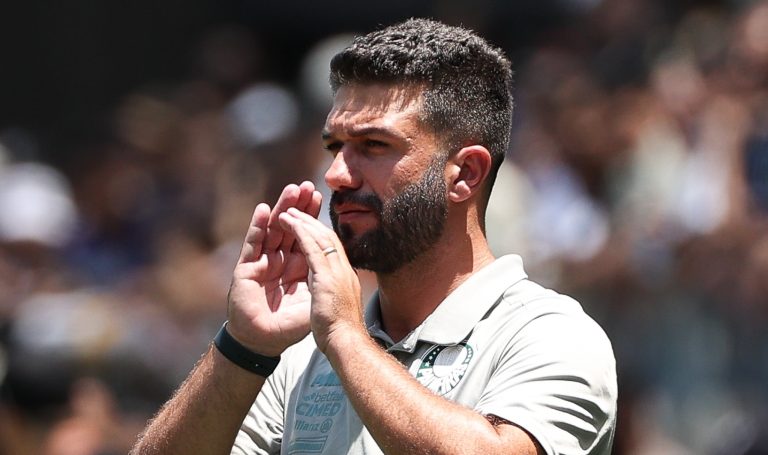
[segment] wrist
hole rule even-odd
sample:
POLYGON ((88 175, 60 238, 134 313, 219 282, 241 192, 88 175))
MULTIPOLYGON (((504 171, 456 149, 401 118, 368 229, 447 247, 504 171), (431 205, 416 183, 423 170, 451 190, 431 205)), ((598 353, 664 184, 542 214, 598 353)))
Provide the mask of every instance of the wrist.
POLYGON ((323 349, 322 350, 326 356, 348 349, 356 349, 366 343, 373 342, 365 327, 355 324, 339 324, 327 332, 324 337, 323 349))
POLYGON ((233 319, 229 319, 225 322, 227 333, 246 349, 255 353, 268 357, 279 357, 285 350, 288 346, 280 345, 278 338, 267 333, 263 334, 261 327, 251 325, 247 322, 243 323, 243 318, 239 317, 237 321, 233 319))
POLYGON ((268 356, 255 352, 242 344, 230 334, 227 328, 228 322, 225 322, 217 334, 214 339, 214 344, 218 351, 231 362, 245 370, 266 378, 272 373, 277 366, 280 360, 280 356, 268 356))

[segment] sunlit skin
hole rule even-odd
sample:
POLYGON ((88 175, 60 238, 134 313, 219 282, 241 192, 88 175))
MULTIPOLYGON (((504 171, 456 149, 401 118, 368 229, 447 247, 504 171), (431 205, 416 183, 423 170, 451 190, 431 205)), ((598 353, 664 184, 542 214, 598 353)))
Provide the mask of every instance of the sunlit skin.
POLYGON ((230 302, 253 302, 248 305, 230 304, 228 308, 229 332, 242 343, 269 356, 279 355, 287 346, 303 338, 310 331, 308 318, 310 295, 306 282, 307 266, 304 256, 295 245, 295 238, 279 226, 278 215, 292 206, 316 216, 320 209, 321 196, 310 182, 305 182, 300 185, 288 185, 273 209, 265 204, 259 204, 256 208, 237 263, 229 296, 230 302), (260 338, 261 332, 269 335, 260 338), (253 330, 254 325, 262 330, 253 330))
MULTIPOLYGON (((327 118, 322 135, 324 147, 333 154, 334 160, 325 175, 326 183, 332 191, 350 190, 365 193, 373 193, 383 200, 390 199, 406 185, 417 179, 430 160, 436 143, 436 138, 420 129, 419 110, 421 99, 417 90, 396 89, 379 85, 341 87, 336 96, 334 105, 327 118)), ((378 223, 377 216, 365 207, 353 204, 347 204, 332 208, 338 214, 340 223, 350 225, 357 234, 373 227, 378 223)))
MULTIPOLYGON (((515 426, 439 397, 422 386, 368 335, 363 319, 360 283, 338 236, 316 218, 321 199, 311 182, 288 186, 273 209, 262 203, 256 208, 233 276, 228 305, 229 333, 248 348, 263 355, 277 355, 310 332, 337 374, 355 411, 384 453, 477 454, 538 454, 543 452, 526 432, 515 426), (398 396, 398 406, 392 406, 391 397, 398 396), (326 255, 329 246, 337 250, 326 255)), ((340 88, 326 123, 322 140, 334 159, 324 178, 333 191, 347 190, 373 193, 384 202, 390 200, 411 183, 420 179, 439 146, 434 134, 419 122, 420 90, 366 85, 340 88)), ((377 274, 383 326, 393 339, 400 339, 424 320, 451 291, 478 270, 494 260, 481 229, 482 212, 478 208, 491 161, 487 148, 470 144, 450 154, 443 168, 449 207, 445 231, 431 248, 392 274, 377 274)), ((175 396, 166 404, 132 454, 186 453, 211 454, 229 452, 240 424, 266 381, 262 378, 234 365, 212 347, 175 396)), ((343 204, 334 208, 357 236, 378 226, 381 221, 365 207, 343 204)))
MULTIPOLYGON (((421 178, 430 161, 441 151, 440 142, 432 129, 420 121, 422 94, 420 87, 403 87, 373 84, 345 86, 338 91, 323 132, 324 145, 335 157, 325 176, 327 185, 334 191, 349 190, 374 193, 384 201, 393 197, 409 184, 421 178)), ((447 228, 437 244, 427 250, 416 260, 389 274, 377 274, 382 321, 385 329, 393 339, 400 339, 423 321, 450 292, 474 271, 493 261, 480 227, 482 215, 477 211, 477 195, 490 167, 489 151, 481 147, 469 146, 449 154, 444 173, 449 190, 446 196, 453 204, 449 204, 447 228), (435 280, 432 286, 424 287, 421 277, 426 269, 435 280), (454 264, 466 264, 459 271, 454 264)), ((379 220, 362 206, 336 207, 340 222, 348 222, 358 234, 377 225, 379 220)))
MULTIPOLYGON (((543 453, 527 433, 515 426, 486 416, 432 394, 422 386, 368 335, 363 321, 359 285, 338 237, 318 220, 296 209, 290 209, 279 216, 284 228, 295 235, 312 271, 310 285, 312 290, 311 329, 319 350, 324 353, 338 375, 354 408, 384 453, 501 453, 534 454, 543 453), (400 396, 399 406, 389 406, 391 396, 400 396), (338 253, 324 254, 327 247, 335 247, 338 253), (412 428, 424 429, 415 435, 412 428)), ((409 184, 420 178, 438 149, 436 139, 419 121, 420 98, 417 91, 367 85, 340 88, 323 133, 324 145, 335 157, 326 175, 326 182, 333 191, 347 190, 374 193, 383 200, 389 200, 409 184)), ((480 226, 479 200, 490 166, 490 154, 485 148, 471 145, 451 154, 445 165, 446 197, 451 207, 446 230, 437 243, 413 262, 390 274, 378 273, 380 308, 384 328, 396 341, 420 324, 447 295, 469 276, 493 260, 480 226)), ((357 235, 376 227, 380 220, 364 207, 342 205, 335 208, 341 222, 350 224, 357 235)))

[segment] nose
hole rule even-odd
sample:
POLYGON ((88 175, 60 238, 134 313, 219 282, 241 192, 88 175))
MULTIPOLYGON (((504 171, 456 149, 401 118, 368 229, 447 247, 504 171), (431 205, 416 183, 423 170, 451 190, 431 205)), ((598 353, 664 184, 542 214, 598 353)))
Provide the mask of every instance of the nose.
POLYGON ((357 189, 361 184, 361 180, 358 174, 354 169, 350 162, 351 154, 347 147, 343 147, 335 156, 330 166, 325 174, 325 179, 326 183, 331 190, 336 191, 344 189, 357 189))

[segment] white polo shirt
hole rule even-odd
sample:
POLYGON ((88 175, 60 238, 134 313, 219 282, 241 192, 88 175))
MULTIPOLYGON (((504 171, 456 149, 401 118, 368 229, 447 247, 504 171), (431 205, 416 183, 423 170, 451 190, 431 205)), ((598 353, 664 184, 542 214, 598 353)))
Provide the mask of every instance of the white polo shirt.
MULTIPOLYGON (((520 426, 537 439, 547 454, 610 454, 615 427, 617 391, 615 361, 610 342, 601 328, 586 314, 575 300, 546 289, 528 280, 519 256, 509 255, 498 259, 472 276, 451 293, 423 323, 401 341, 394 343, 380 327, 378 299, 374 296, 364 315, 370 334, 404 365, 420 383, 435 393, 485 415, 493 414, 520 426)), ((349 402, 337 376, 324 355, 317 350, 311 335, 286 351, 280 364, 268 380, 244 421, 233 448, 232 454, 382 454, 349 402)), ((391 405, 397 406, 399 396, 392 396, 391 405)))

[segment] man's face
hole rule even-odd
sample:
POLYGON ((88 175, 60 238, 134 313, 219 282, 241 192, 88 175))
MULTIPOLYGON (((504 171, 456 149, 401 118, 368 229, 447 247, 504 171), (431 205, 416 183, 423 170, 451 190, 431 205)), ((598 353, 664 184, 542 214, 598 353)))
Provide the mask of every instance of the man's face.
POLYGON ((446 187, 444 173, 445 158, 442 153, 435 153, 436 142, 433 134, 425 130, 418 120, 418 109, 421 101, 417 91, 396 90, 386 85, 342 87, 338 92, 323 134, 325 146, 334 154, 334 161, 326 174, 326 181, 333 192, 330 207, 330 214, 334 229, 341 239, 351 263, 355 267, 382 273, 391 273, 413 260, 436 243, 442 234, 447 216, 446 187))

